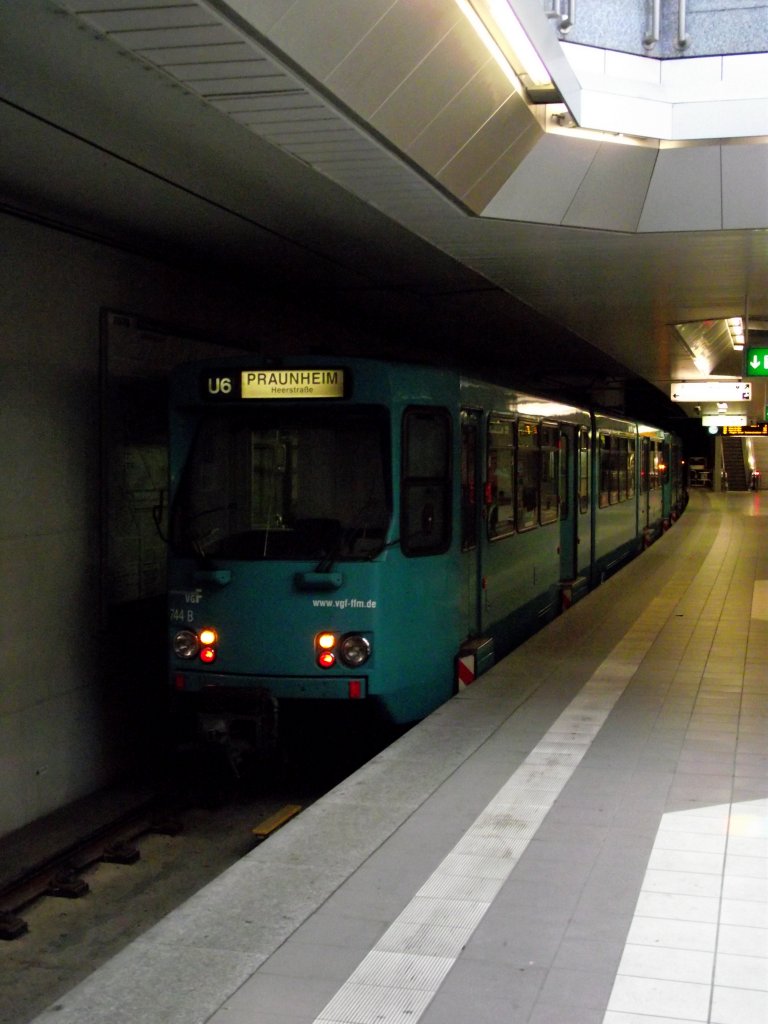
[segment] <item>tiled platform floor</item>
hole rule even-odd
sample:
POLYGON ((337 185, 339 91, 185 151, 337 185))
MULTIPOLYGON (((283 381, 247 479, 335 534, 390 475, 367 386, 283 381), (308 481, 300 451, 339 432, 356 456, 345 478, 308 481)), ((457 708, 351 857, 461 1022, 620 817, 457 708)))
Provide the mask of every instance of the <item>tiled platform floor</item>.
POLYGON ((680 522, 650 550, 277 834, 39 1017, 40 1024, 203 1024, 416 1024, 764 1024, 768 1019, 768 519, 768 495, 700 493, 680 522))

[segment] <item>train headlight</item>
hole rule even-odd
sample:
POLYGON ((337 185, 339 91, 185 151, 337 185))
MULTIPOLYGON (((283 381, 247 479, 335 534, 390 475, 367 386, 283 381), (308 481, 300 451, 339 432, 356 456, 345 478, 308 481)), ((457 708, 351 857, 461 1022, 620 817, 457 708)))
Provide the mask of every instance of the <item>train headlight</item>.
POLYGON ((339 644, 339 654, 341 659, 347 667, 355 668, 361 666, 369 659, 371 652, 371 646, 369 641, 365 637, 355 634, 351 634, 344 637, 339 644))
POLYGON ((199 649, 199 642, 196 634, 189 630, 181 630, 175 634, 173 641, 173 648, 174 654, 178 657, 186 659, 190 659, 195 657, 199 649))

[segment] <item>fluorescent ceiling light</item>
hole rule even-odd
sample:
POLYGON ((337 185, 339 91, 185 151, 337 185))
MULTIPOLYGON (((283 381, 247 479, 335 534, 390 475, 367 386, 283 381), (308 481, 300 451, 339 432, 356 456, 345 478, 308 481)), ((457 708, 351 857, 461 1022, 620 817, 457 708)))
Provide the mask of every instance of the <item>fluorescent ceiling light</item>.
POLYGON ((735 318, 730 318, 726 321, 728 330, 734 350, 740 351, 744 350, 745 338, 744 326, 742 318, 737 317, 735 318))
MULTIPOLYGON (((738 353, 742 352, 745 346, 745 327, 743 318, 738 316, 727 318, 713 318, 701 321, 692 321, 675 324, 674 327, 680 340, 695 364, 697 371, 704 376, 708 376, 714 367, 722 364, 722 360, 728 356, 731 349, 738 353)), ((735 370, 736 364, 732 359, 731 368, 735 370)), ((740 365, 737 372, 741 372, 740 365)))
POLYGON ((505 51, 505 42, 511 50, 511 59, 519 62, 523 73, 534 86, 552 86, 552 81, 550 75, 528 37, 516 15, 505 0, 477 0, 477 5, 486 8, 494 24, 502 34, 501 49, 505 51))
POLYGON ((553 417, 566 415, 570 415, 578 411, 576 408, 566 404, 555 402, 521 398, 520 400, 509 405, 510 411, 516 411, 521 414, 545 417, 553 417))
POLYGON ((470 22, 488 50, 507 73, 511 72, 517 85, 522 87, 531 103, 546 103, 559 102, 561 98, 544 63, 507 0, 456 0, 459 7, 470 22))

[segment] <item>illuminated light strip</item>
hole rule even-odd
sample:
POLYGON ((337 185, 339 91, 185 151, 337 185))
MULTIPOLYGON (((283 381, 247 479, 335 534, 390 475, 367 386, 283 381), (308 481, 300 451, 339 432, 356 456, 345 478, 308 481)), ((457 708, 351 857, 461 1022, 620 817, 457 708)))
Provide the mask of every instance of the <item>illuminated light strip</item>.
POLYGON ((478 36, 516 91, 524 95, 524 89, 521 82, 485 24, 468 0, 456 0, 457 4, 474 29, 478 36))
POLYGON ((678 602, 680 593, 674 585, 665 591, 669 596, 656 598, 605 660, 533 750, 520 765, 316 1019, 313 1024, 361 1024, 405 1018, 412 1024, 423 1014, 548 813, 580 763, 678 602))
POLYGON ((548 71, 518 18, 506 0, 487 0, 481 5, 486 8, 494 23, 502 33, 502 38, 510 44, 514 53, 533 84, 541 86, 552 86, 552 81, 548 71))

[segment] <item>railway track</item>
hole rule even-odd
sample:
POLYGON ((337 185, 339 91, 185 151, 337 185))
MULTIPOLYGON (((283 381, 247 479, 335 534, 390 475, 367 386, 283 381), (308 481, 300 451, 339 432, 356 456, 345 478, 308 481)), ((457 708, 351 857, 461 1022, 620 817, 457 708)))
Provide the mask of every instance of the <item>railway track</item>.
POLYGON ((18 864, 15 871, 0 883, 0 940, 14 940, 27 933, 28 925, 22 913, 24 908, 44 896, 75 899, 87 895, 90 890, 83 876, 84 871, 99 862, 129 865, 137 862, 141 855, 137 841, 140 837, 153 832, 169 835, 178 834, 182 827, 180 819, 160 814, 155 800, 149 800, 55 851, 29 864, 18 864))
POLYGON ((263 841, 387 744, 380 736, 371 745, 332 736, 312 719, 306 727, 300 723, 289 733, 280 771, 249 779, 214 779, 208 770, 197 771, 195 784, 186 764, 181 768, 182 786, 169 785, 161 797, 152 792, 130 800, 122 799, 117 814, 101 804, 95 817, 80 805, 61 813, 49 830, 58 841, 36 834, 31 841, 11 849, 7 840, 0 840, 0 940, 0 987, 0 1024, 26 1024, 96 968, 263 841))
POLYGON ((3 884, 0 897, 4 941, 0 941, 0 1024, 25 1024, 95 969, 263 841, 320 794, 306 792, 289 800, 281 793, 250 795, 241 791, 216 807, 189 806, 180 818, 157 818, 155 805, 150 802, 21 872, 3 884))

